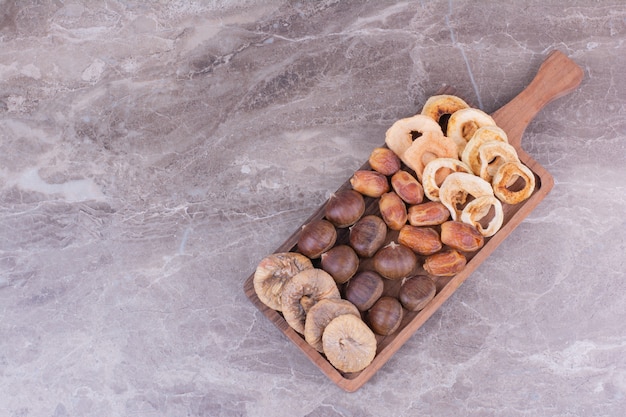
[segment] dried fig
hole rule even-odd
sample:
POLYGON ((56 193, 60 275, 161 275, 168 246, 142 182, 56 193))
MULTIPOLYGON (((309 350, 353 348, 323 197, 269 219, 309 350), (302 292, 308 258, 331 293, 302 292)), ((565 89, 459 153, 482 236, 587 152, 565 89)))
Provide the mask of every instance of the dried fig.
POLYGON ((368 366, 372 361, 376 354, 377 343, 375 335, 369 327, 359 318, 351 314, 345 314, 337 317, 330 321, 324 330, 322 337, 323 351, 329 361, 334 367, 343 372, 359 372, 368 366))
POLYGON ((322 335, 326 326, 335 318, 341 315, 348 314, 352 314, 360 319, 360 313, 356 306, 347 300, 339 299, 323 299, 314 305, 309 311, 306 316, 305 322, 304 333, 305 340, 313 347, 320 352, 323 352, 322 335))
POLYGON ((260 301, 269 307, 278 311, 282 311, 282 305, 281 296, 284 284, 295 275, 303 270, 313 268, 311 261, 303 255, 292 252, 286 252, 282 253, 274 253, 264 258, 258 265, 254 274, 253 283, 255 291, 260 301))
POLYGON ((281 298, 283 310, 283 315, 288 324, 296 331, 302 334, 304 330, 306 315, 312 306, 323 299, 329 298, 340 299, 340 294, 337 286, 331 275, 321 269, 315 268, 311 269, 307 269, 295 275, 284 285, 281 298))

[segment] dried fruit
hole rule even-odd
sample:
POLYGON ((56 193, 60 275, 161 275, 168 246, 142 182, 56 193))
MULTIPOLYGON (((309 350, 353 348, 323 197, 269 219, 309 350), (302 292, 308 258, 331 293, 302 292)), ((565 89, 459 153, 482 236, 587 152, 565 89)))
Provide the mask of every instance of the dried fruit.
POLYGON ((311 261, 303 255, 292 252, 285 252, 281 253, 274 253, 264 258, 258 265, 255 272, 253 280, 254 288, 259 300, 269 307, 278 311, 282 311, 282 305, 281 296, 284 284, 295 275, 303 270, 313 268, 311 261))
POLYGON ((329 249, 335 244, 337 237, 337 232, 333 224, 326 220, 321 219, 312 222, 304 226, 300 234, 297 244, 298 250, 303 254, 312 259, 320 258, 320 255, 329 249))
POLYGON ((450 212, 442 203, 433 201, 427 202, 415 205, 409 207, 407 214, 409 224, 416 226, 432 226, 441 224, 450 218, 450 212))
POLYGON ((461 221, 475 226, 484 237, 488 237, 492 236, 499 230, 503 223, 504 219, 503 207, 500 201, 494 196, 481 196, 468 203, 464 208, 461 214, 461 221), (493 216, 490 214, 493 207, 493 216), (488 225, 483 226, 483 222, 488 225))
POLYGON ((493 189, 496 196, 503 202, 509 204, 516 204, 525 200, 530 197, 535 187, 535 178, 533 172, 527 167, 521 163, 515 162, 507 162, 500 166, 492 181, 493 189), (515 188, 515 183, 520 178, 524 185, 520 189, 515 188))
POLYGON ((303 334, 306 316, 311 307, 321 300, 328 298, 341 299, 340 294, 337 286, 333 278, 326 272, 321 269, 314 268, 312 269, 307 269, 295 275, 283 286, 282 297, 283 315, 289 326, 299 333, 303 334))
POLYGON ((436 276, 452 276, 462 271, 466 264, 466 257, 456 250, 451 249, 449 250, 445 250, 429 256, 426 259, 423 267, 426 272, 436 276))
POLYGON ((385 336, 394 333, 400 326, 404 313, 401 303, 396 298, 388 296, 384 296, 377 301, 367 313, 367 321, 371 329, 377 334, 385 336))
POLYGON ((390 190, 389 182, 386 176, 376 171, 358 170, 353 175, 350 180, 350 183, 355 190, 366 196, 377 198, 390 190))
POLYGON ((360 219, 365 210, 365 202, 362 194, 354 190, 344 190, 342 191, 331 195, 328 200, 325 207, 325 216, 327 220, 334 224, 337 228, 342 228, 350 226, 360 219))
POLYGON ((457 111, 451 115, 448 121, 447 132, 447 136, 453 140, 457 146, 458 152, 458 156, 460 157, 467 143, 472 137, 478 128, 485 126, 495 126, 496 124, 494 120, 486 113, 481 110, 474 108, 466 108, 457 111))
POLYGON ((403 245, 409 248, 420 255, 430 255, 435 253, 442 249, 442 243, 439 234, 435 229, 428 227, 420 227, 409 225, 405 225, 400 231, 398 237, 398 242, 403 245))
POLYGON ((509 162, 520 162, 516 149, 508 143, 494 141, 485 143, 478 149, 480 163, 479 176, 488 182, 492 183, 492 180, 496 173, 503 164, 509 162))
POLYGON ((474 174, 478 175, 480 174, 481 158, 479 154, 479 150, 482 145, 486 143, 495 141, 508 143, 508 138, 504 130, 496 126, 485 126, 476 130, 476 131, 465 147, 460 158, 471 170, 474 174))
POLYGON ((379 200, 379 210, 382 218, 389 228, 393 230, 399 230, 407 221, 407 211, 404 201, 393 191, 382 195, 379 200))
POLYGON ((441 225, 441 242, 459 251, 470 252, 476 251, 484 246, 484 237, 477 228, 470 224, 464 223, 460 221, 447 221, 441 225))
POLYGON ((404 280, 398 294, 398 298, 405 309, 412 311, 420 311, 433 299, 436 293, 436 285, 434 280, 427 276, 423 275, 417 275, 404 280))
POLYGON ((382 296, 384 289, 384 284, 383 279, 379 274, 374 271, 361 271, 354 276, 347 284, 345 288, 345 299, 351 302, 361 311, 366 311, 382 296))
POLYGON ((384 243, 386 238, 387 228, 386 224, 380 217, 373 215, 366 215, 359 220, 350 230, 349 241, 351 246, 360 257, 367 258, 373 256, 376 252, 384 243))
POLYGON ((432 201, 439 201, 439 187, 443 182, 447 176, 453 172, 459 172, 472 173, 470 168, 463 162, 453 158, 437 158, 428 163, 425 167, 422 176, 422 182, 425 195, 432 201))
POLYGON ((309 311, 306 316, 305 322, 304 333, 305 340, 313 347, 320 352, 323 352, 322 335, 326 326, 335 318, 341 315, 348 314, 352 314, 360 319, 360 312, 351 302, 341 299, 323 299, 314 305, 309 311))
POLYGON ((425 115, 418 114, 414 116, 397 120, 386 132, 385 141, 387 145, 402 161, 406 163, 404 155, 408 148, 412 145, 414 133, 418 133, 422 135, 428 135, 433 133, 439 136, 443 135, 441 128, 437 122, 425 115))
POLYGON ((405 203, 410 204, 420 204, 423 200, 424 194, 424 190, 422 186, 415 177, 406 171, 400 170, 391 177, 391 184, 392 188, 405 203))
POLYGON ((416 174, 417 178, 421 180, 424 168, 429 162, 437 158, 457 158, 457 148, 454 142, 449 138, 443 135, 429 134, 416 139, 405 153, 403 160, 416 174))
POLYGON ((337 284, 342 284, 346 282, 356 273, 359 266, 359 259, 354 249, 347 245, 337 245, 321 255, 321 267, 332 276, 337 284))
POLYGON ((405 246, 391 241, 389 244, 382 248, 375 254, 373 259, 374 263, 374 268, 382 277, 392 280, 397 280, 405 277, 412 273, 417 264, 417 258, 412 250, 405 246))
POLYGON ((421 114, 426 115, 438 122, 443 115, 451 115, 458 110, 470 107, 465 101, 458 97, 453 95, 435 95, 428 98, 421 111, 421 114))
POLYGON ((466 202, 469 194, 475 198, 487 195, 493 195, 493 190, 490 184, 481 178, 472 174, 460 172, 456 172, 447 176, 445 180, 442 184, 439 191, 439 195, 441 202, 450 212, 453 221, 460 218, 461 208, 466 202))
POLYGON ((351 314, 346 314, 334 318, 325 328, 322 337, 323 351, 329 361, 334 367, 343 372, 359 372, 368 366, 375 357, 377 345, 376 338, 371 329, 360 319, 351 314))
POLYGON ((401 162, 398 156, 391 149, 379 147, 374 149, 370 155, 369 159, 369 163, 372 169, 386 176, 390 176, 397 172, 401 166, 401 162))

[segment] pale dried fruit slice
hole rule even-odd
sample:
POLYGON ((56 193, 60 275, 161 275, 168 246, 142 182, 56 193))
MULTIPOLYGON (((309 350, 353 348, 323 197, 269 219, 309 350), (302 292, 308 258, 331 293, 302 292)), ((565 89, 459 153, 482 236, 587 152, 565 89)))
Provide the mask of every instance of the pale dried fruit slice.
POLYGON ((518 162, 520 161, 515 148, 511 144, 500 142, 489 142, 483 144, 479 149, 480 170, 478 175, 486 181, 491 182, 495 174, 502 165, 508 162, 518 162))
POLYGON ((459 172, 472 173, 470 168, 463 162, 455 158, 437 158, 428 163, 424 168, 422 175, 422 187, 423 185, 425 195, 432 201, 440 201, 439 194, 439 189, 441 184, 450 173, 455 172, 459 172), (448 172, 443 177, 438 174, 443 170, 448 172))
POLYGON ((476 130, 476 131, 465 147, 461 155, 461 160, 470 167, 473 173, 480 176, 481 164, 481 160, 479 152, 479 148, 484 144, 488 142, 501 142, 508 143, 508 138, 504 130, 496 126, 485 126, 476 130))
POLYGON ((525 200, 530 197, 535 187, 535 178, 533 172, 526 166, 519 162, 508 162, 501 165, 493 178, 492 183, 495 195, 503 202, 509 204, 516 204, 525 200), (516 190, 515 186, 519 178, 524 182, 524 186, 516 190))
POLYGON ((493 190, 491 184, 480 178, 472 174, 457 172, 449 175, 442 184, 439 191, 439 196, 442 204, 446 206, 450 212, 452 219, 456 220, 460 217, 461 209, 458 207, 465 204, 469 195, 475 198, 483 196, 493 196, 493 190))
POLYGON ((330 274, 321 269, 315 268, 304 270, 294 276, 284 284, 281 298, 284 318, 291 327, 300 334, 303 334, 306 316, 309 310, 318 302, 323 299, 330 298, 340 299, 340 293, 334 280, 330 274))
POLYGON ((495 126, 496 124, 492 117, 481 110, 474 108, 467 108, 459 110, 452 114, 448 122, 446 135, 456 143, 458 152, 458 156, 460 157, 467 143, 472 137, 478 128, 485 126, 495 126))
POLYGON ((455 143, 447 137, 433 133, 428 133, 416 139, 405 152, 403 161, 408 166, 415 171, 417 178, 421 181, 424 168, 428 163, 437 158, 453 158, 458 159, 457 150, 455 143))
POLYGON ((494 195, 487 195, 476 198, 465 206, 460 216, 461 221, 475 226, 484 237, 488 237, 492 236, 501 228, 504 218, 502 203, 494 195), (493 214, 490 213, 493 206, 493 214), (488 223, 484 227, 483 223, 488 223))
POLYGON ((470 107, 465 101, 458 97, 453 95, 447 95, 435 95, 428 98, 421 111, 421 114, 428 116, 438 122, 443 115, 451 115, 459 110, 470 107))
POLYGON ((298 273, 304 270, 314 268, 310 259, 301 254, 293 252, 285 252, 281 253, 274 253, 264 258, 258 265, 254 274, 253 283, 255 291, 260 301, 269 307, 278 311, 282 311, 282 305, 281 296, 284 284, 298 273))
POLYGON ((305 340, 313 347, 320 352, 323 352, 322 335, 329 322, 340 315, 351 314, 360 318, 360 313, 357 307, 349 301, 342 299, 323 299, 314 305, 309 311, 306 316, 304 331, 305 340))
POLYGON ((428 116, 418 114, 414 116, 397 120, 386 132, 385 142, 390 149, 404 162, 404 152, 410 147, 413 142, 413 132, 423 135, 429 132, 444 136, 440 125, 428 116))
POLYGON ((377 344, 375 335, 369 327, 359 318, 351 314, 346 314, 334 318, 326 327, 322 335, 323 351, 329 361, 334 367, 343 372, 358 372, 364 369, 371 363, 375 356, 376 352, 377 344))

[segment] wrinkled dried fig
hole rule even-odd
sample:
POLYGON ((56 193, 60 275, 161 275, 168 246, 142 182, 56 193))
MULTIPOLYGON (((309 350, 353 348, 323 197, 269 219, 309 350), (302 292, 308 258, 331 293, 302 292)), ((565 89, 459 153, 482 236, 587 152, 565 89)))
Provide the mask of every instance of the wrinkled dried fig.
POLYGON ((343 372, 357 372, 362 370, 370 364, 376 355, 377 344, 375 335, 369 327, 359 318, 351 314, 346 314, 337 317, 330 321, 324 330, 322 337, 323 351, 329 361, 334 367, 343 372))
POLYGON ((284 285, 281 298, 284 318, 291 327, 301 335, 304 331, 306 315, 312 306, 322 299, 330 298, 341 299, 340 294, 337 286, 333 278, 326 272, 321 269, 315 268, 311 269, 307 269, 295 275, 284 285))
POLYGON ((303 255, 292 252, 286 252, 282 253, 274 253, 264 258, 258 265, 254 274, 253 283, 255 291, 260 301, 269 307, 278 311, 282 311, 282 307, 281 296, 284 284, 295 275, 303 270, 313 268, 311 261, 303 255))
POLYGON ((304 333, 305 340, 313 347, 320 352, 323 352, 322 335, 326 326, 335 318, 344 314, 352 314, 359 318, 361 317, 358 308, 347 300, 339 299, 323 299, 314 305, 309 311, 306 316, 305 322, 304 333))

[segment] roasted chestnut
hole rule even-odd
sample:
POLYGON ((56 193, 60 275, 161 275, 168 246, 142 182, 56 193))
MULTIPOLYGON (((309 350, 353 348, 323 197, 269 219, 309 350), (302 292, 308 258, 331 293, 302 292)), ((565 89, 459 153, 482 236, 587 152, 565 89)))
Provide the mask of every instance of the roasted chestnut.
POLYGON ((361 271, 348 281, 345 288, 345 299, 351 302, 361 311, 366 311, 382 296, 384 288, 384 282, 382 277, 374 271, 361 271))
POLYGON ((397 280, 405 277, 412 273, 417 264, 417 258, 412 250, 405 246, 391 241, 389 244, 379 250, 375 255, 373 259, 374 265, 374 269, 382 276, 391 280, 397 280))
POLYGON ((386 224, 380 217, 373 215, 366 215, 351 227, 349 238, 350 245, 360 257, 368 258, 373 256, 376 252, 384 243, 386 238, 387 228, 386 224))
POLYGON ((326 220, 323 219, 312 222, 304 226, 300 234, 297 244, 298 250, 304 255, 312 259, 318 258, 325 252, 334 246, 337 238, 337 232, 333 224, 326 220))
POLYGON ((399 299, 404 308, 410 311, 421 311, 436 294, 436 285, 433 279, 424 275, 417 275, 408 278, 402 282, 398 295, 399 299))
POLYGON ((334 224, 337 228, 342 228, 350 226, 357 222, 361 217, 365 210, 365 202, 362 194, 354 190, 348 190, 344 190, 330 196, 325 207, 325 216, 327 220, 334 224))
POLYGON ((342 284, 348 281, 356 272, 359 266, 359 259, 355 251, 349 245, 338 245, 321 254, 321 267, 332 276, 337 284, 342 284))
POLYGON ((404 313, 401 303, 395 297, 385 296, 379 299, 370 309, 367 314, 367 321, 371 329, 377 334, 385 336, 394 333, 400 326, 404 313))

